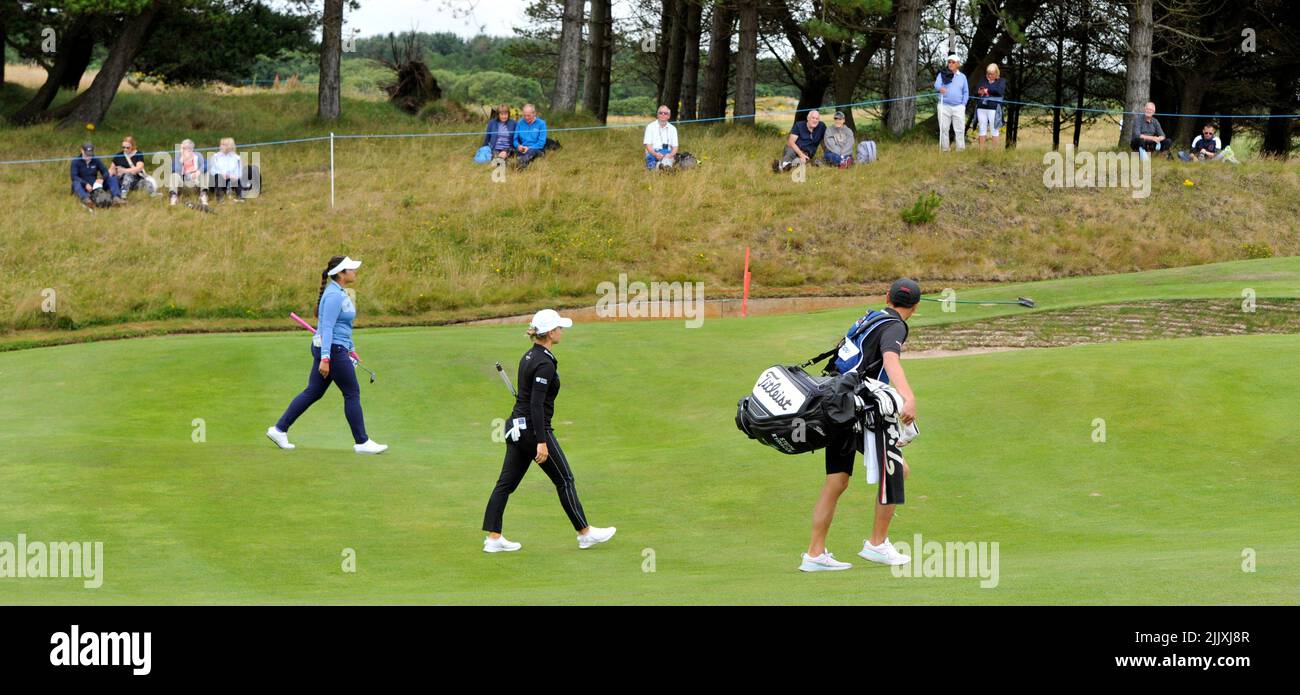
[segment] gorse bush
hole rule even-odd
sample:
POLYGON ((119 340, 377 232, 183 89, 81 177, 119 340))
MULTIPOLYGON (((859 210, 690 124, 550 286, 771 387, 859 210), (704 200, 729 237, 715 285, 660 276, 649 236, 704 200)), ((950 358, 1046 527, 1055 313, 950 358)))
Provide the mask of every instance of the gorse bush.
POLYGON ((928 224, 934 221, 936 213, 942 198, 935 192, 920 195, 915 203, 901 212, 902 219, 909 225, 917 225, 928 224))

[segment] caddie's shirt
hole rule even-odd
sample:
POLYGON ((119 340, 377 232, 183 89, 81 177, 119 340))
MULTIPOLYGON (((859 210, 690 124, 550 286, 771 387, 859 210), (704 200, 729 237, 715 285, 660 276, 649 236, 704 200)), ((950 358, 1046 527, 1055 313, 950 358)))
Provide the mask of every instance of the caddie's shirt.
POLYGON ((870 333, 863 341, 862 350, 863 359, 859 364, 858 371, 864 376, 888 383, 888 376, 883 367, 883 354, 890 351, 901 356, 908 334, 908 326, 895 309, 886 306, 882 311, 900 320, 891 321, 870 333))
POLYGON ((554 402, 560 389, 560 381, 557 370, 558 361, 550 351, 540 345, 535 344, 521 359, 517 373, 518 392, 515 405, 511 415, 512 419, 522 417, 526 418, 525 436, 536 439, 538 434, 551 429, 551 422, 554 411, 554 402))

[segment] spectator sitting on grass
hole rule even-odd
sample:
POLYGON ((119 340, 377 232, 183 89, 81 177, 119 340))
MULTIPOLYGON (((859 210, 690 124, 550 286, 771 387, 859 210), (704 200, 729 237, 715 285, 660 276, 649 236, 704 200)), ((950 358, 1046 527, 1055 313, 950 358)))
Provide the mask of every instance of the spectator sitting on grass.
POLYGON ((213 154, 209 163, 209 173, 212 178, 212 184, 214 191, 218 198, 225 197, 233 188, 236 202, 243 202, 242 191, 243 171, 242 160, 236 152, 236 147, 233 138, 227 137, 220 140, 219 151, 213 154))
POLYGON ((174 205, 178 202, 179 194, 182 188, 193 188, 199 191, 201 205, 207 206, 206 165, 205 159, 195 152, 195 146, 193 140, 186 139, 181 142, 172 164, 172 173, 169 187, 171 191, 170 198, 170 205, 174 205))
POLYGON ((114 156, 108 169, 109 175, 117 179, 122 199, 126 200, 130 191, 137 188, 146 190, 150 196, 156 195, 156 182, 146 174, 143 154, 138 151, 134 137, 126 135, 121 144, 123 149, 114 156))
POLYGON ((773 160, 772 167, 773 173, 778 173, 786 170, 797 163, 816 163, 815 154, 825 135, 826 127, 820 120, 820 114, 815 108, 807 112, 806 121, 797 121, 791 129, 781 160, 773 160))
POLYGON ((1215 124, 1207 123, 1203 128, 1202 133, 1192 140, 1190 153, 1179 151, 1179 158, 1186 162, 1215 161, 1226 161, 1234 163, 1238 163, 1232 153, 1231 148, 1222 146, 1220 139, 1216 134, 1215 124))
POLYGON ((854 131, 847 127, 845 113, 836 111, 833 118, 833 125, 827 129, 823 141, 823 158, 827 164, 841 168, 847 168, 853 165, 853 157, 856 146, 854 131))
POLYGON ((513 142, 518 159, 518 168, 522 170, 527 168, 533 160, 544 155, 547 141, 547 127, 546 122, 537 116, 535 106, 531 104, 525 104, 522 109, 522 117, 515 127, 513 142))
POLYGON ((1159 122, 1155 117, 1156 107, 1154 102, 1147 102, 1144 108, 1144 114, 1137 119, 1131 144, 1132 151, 1139 152, 1143 159, 1148 158, 1150 152, 1167 151, 1168 147, 1167 138, 1159 122))
POLYGON ((655 170, 661 168, 670 170, 673 166, 679 149, 678 135, 674 125, 669 122, 671 111, 667 105, 660 105, 657 111, 657 120, 649 124, 645 131, 643 142, 645 150, 645 164, 648 170, 655 170))
POLYGON ((96 186, 98 179, 102 177, 104 184, 112 194, 114 203, 121 203, 120 191, 117 179, 110 175, 108 170, 100 160, 94 157, 94 148, 92 143, 86 141, 81 147, 81 156, 72 160, 70 170, 72 192, 78 196, 83 204, 90 208, 95 208, 90 195, 96 186))
POLYGON ((516 122, 510 117, 511 109, 508 104, 501 104, 497 108, 492 118, 488 121, 485 132, 485 136, 481 147, 488 147, 494 158, 507 158, 512 155, 513 140, 516 127, 516 122))

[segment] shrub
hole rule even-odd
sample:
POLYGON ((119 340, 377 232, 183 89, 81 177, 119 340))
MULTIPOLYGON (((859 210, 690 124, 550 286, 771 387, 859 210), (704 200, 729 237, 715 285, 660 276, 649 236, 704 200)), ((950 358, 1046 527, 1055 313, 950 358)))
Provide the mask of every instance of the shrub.
POLYGON ((934 221, 936 212, 942 198, 936 193, 922 194, 913 205, 901 211, 901 217, 909 225, 927 224, 934 221))

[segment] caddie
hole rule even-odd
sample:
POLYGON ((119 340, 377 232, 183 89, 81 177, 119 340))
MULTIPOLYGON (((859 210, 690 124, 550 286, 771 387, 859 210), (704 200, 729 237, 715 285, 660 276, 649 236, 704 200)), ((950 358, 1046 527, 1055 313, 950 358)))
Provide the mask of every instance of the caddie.
POLYGON ((828 433, 825 460, 826 479, 813 512, 811 539, 799 569, 806 572, 844 570, 852 565, 836 560, 826 548, 826 540, 839 498, 848 486, 860 440, 867 439, 864 463, 880 476, 880 489, 876 499, 874 522, 871 537, 865 540, 860 556, 869 561, 889 565, 901 565, 910 561, 910 557, 899 554, 888 540, 888 530, 896 505, 904 502, 904 480, 908 471, 898 446, 906 443, 910 434, 897 431, 912 428, 916 415, 916 401, 901 364, 901 353, 908 336, 907 321, 915 311, 921 296, 918 283, 904 277, 891 284, 883 310, 869 312, 850 328, 833 360, 834 370, 842 375, 855 371, 865 380, 872 379, 889 384, 905 402, 895 417, 899 424, 892 436, 875 438, 861 434, 851 427, 839 428, 828 433), (872 446, 871 442, 883 442, 884 446, 872 446))

